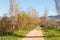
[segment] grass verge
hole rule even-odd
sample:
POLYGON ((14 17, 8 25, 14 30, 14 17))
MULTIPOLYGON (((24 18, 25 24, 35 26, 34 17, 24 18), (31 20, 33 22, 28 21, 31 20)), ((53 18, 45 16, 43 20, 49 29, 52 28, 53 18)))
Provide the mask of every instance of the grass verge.
POLYGON ((0 40, 20 40, 24 37, 25 37, 26 34, 35 28, 36 27, 32 27, 34 28, 28 29, 17 31, 13 33, 6 33, 2 35, 0 35, 0 40))
POLYGON ((52 29, 43 27, 42 29, 45 39, 46 40, 60 40, 60 31, 57 29, 52 29))
POLYGON ((13 33, 6 33, 3 35, 1 36, 0 34, 0 40, 20 40, 24 37, 25 37, 26 34, 30 31, 32 30, 19 30, 21 31, 17 31, 13 33))

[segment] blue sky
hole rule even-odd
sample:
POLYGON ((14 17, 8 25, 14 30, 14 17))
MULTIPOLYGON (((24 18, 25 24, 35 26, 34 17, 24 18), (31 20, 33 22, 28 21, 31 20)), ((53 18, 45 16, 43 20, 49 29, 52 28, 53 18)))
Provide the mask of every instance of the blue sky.
MULTIPOLYGON (((17 4, 18 3, 20 10, 25 10, 25 11, 30 7, 36 8, 39 13, 39 16, 42 16, 44 13, 45 8, 47 8, 49 17, 51 15, 57 15, 56 9, 55 8, 55 4, 53 0, 16 0, 17 4)), ((10 8, 9 3, 10 3, 9 0, 0 0, 0 16, 1 16, 5 13, 9 13, 9 6, 10 8)))

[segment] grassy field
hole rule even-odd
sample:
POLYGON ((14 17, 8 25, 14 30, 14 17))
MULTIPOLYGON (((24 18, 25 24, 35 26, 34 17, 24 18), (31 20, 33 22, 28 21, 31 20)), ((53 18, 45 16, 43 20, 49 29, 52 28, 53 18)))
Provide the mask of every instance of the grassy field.
POLYGON ((45 40, 60 40, 60 31, 56 29, 44 28, 42 28, 43 33, 45 37, 45 40))
POLYGON ((6 33, 3 35, 1 36, 0 34, 0 40, 21 40, 28 32, 32 30, 33 29, 28 29, 30 30, 23 30, 17 31, 13 33, 6 33))
POLYGON ((0 40, 20 40, 24 37, 25 37, 26 34, 35 28, 37 27, 32 27, 31 29, 27 29, 18 31, 11 33, 5 33, 2 35, 0 35, 0 40))
POLYGON ((6 33, 2 36, 0 36, 0 40, 20 40, 18 39, 22 40, 20 39, 22 38, 31 30, 26 31, 28 30, 22 30, 12 33, 6 33))

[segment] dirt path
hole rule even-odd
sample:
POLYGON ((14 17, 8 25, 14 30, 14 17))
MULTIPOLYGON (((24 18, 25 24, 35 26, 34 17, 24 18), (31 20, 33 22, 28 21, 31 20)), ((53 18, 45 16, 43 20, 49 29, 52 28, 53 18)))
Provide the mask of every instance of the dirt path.
POLYGON ((24 40, 44 40, 44 38, 40 36, 43 36, 41 30, 40 26, 39 28, 38 26, 37 28, 28 33, 25 38, 21 39, 24 40))

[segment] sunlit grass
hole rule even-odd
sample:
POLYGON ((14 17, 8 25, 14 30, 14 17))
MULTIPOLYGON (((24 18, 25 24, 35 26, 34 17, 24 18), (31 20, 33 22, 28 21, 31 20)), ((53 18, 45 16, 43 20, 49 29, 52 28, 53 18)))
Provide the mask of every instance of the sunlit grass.
POLYGON ((16 31, 12 33, 5 33, 2 35, 0 35, 0 40, 21 40, 24 36, 25 38, 26 34, 35 28, 37 27, 33 27, 30 29, 28 29, 16 31))
POLYGON ((60 40, 60 31, 57 29, 55 29, 45 28, 46 27, 42 28, 43 33, 45 37, 45 40, 60 40))

